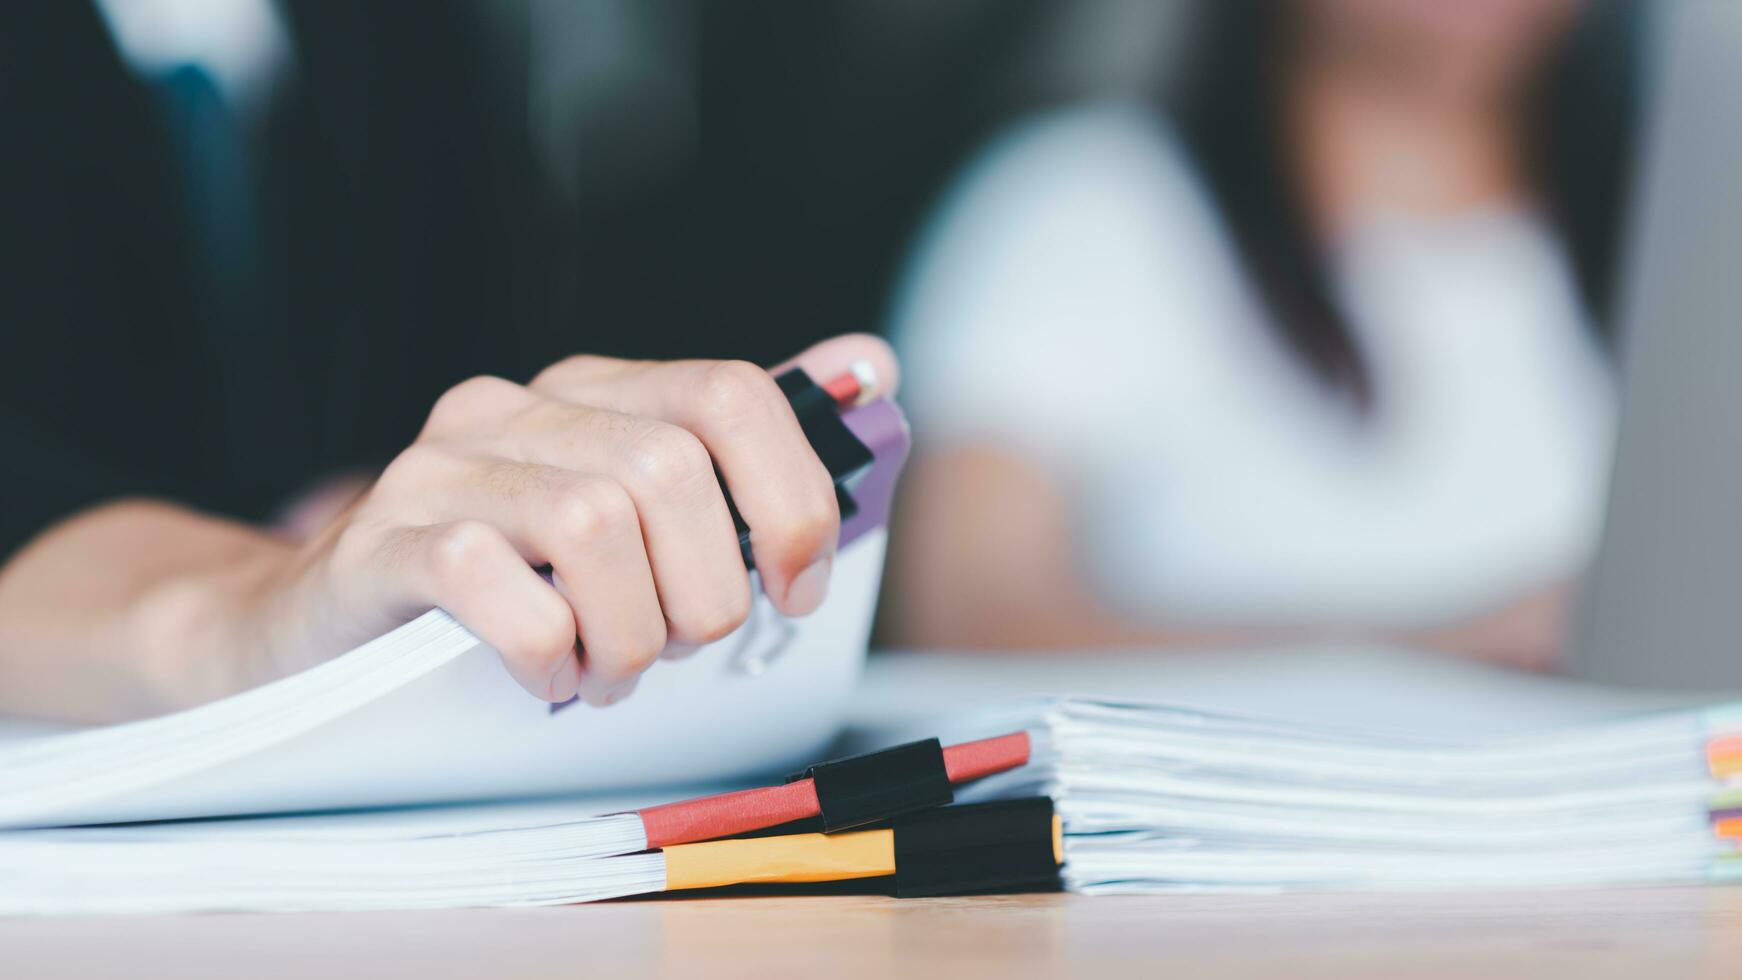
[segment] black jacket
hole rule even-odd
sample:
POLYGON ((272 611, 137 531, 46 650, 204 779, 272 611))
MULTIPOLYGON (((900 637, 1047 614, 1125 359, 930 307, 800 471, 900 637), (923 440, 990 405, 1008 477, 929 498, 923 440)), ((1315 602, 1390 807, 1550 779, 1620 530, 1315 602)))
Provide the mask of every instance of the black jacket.
POLYGON ((129 74, 95 10, 78 0, 16 0, 0 6, 0 344, 0 561, 42 527, 81 507, 123 495, 152 493, 246 519, 262 519, 287 497, 330 471, 379 464, 413 437, 427 407, 446 385, 475 372, 526 375, 558 340, 524 328, 532 194, 513 125, 521 114, 479 43, 476 4, 358 4, 343 0, 286 4, 296 66, 254 137, 256 234, 267 275, 238 323, 203 302, 199 251, 193 245, 174 140, 154 86, 129 74))

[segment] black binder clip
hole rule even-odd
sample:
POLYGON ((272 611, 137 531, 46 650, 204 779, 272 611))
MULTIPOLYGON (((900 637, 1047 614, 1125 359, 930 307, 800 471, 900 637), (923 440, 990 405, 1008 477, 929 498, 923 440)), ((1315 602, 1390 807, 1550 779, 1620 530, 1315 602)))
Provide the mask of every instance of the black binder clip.
MULTIPOLYGON (((834 485, 841 520, 845 521, 857 514, 858 506, 851 490, 876 460, 872 450, 858 439, 840 416, 841 407, 826 390, 803 371, 795 368, 785 372, 775 378, 778 387, 788 400, 808 441, 829 473, 834 485)), ((746 568, 754 568, 750 530, 727 490, 725 497, 729 513, 738 534, 741 552, 746 568)))
POLYGON ((933 738, 816 765, 788 778, 788 782, 810 777, 814 782, 823 830, 829 833, 951 803, 954 798, 939 739, 933 738))
POLYGON ((896 896, 902 898, 1021 891, 1057 891, 1061 889, 1062 845, 1050 797, 1036 797, 941 808, 908 816, 893 822, 896 896))

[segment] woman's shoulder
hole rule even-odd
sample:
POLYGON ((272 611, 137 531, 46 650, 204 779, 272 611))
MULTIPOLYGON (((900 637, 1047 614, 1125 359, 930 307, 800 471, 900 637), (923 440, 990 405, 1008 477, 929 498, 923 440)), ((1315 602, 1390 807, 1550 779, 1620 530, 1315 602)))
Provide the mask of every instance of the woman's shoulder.
POLYGON ((1230 278, 1234 271, 1218 217, 1175 132, 1160 111, 1140 102, 1105 102, 1051 112, 1017 124, 992 141, 963 172, 940 201, 918 241, 900 299, 939 289, 955 298, 987 293, 1067 293, 1074 299, 1133 300, 1132 291, 1153 296, 1157 289, 1184 300, 1230 278))
POLYGON ((1157 169, 1175 170, 1183 166, 1184 158, 1172 123, 1160 109, 1147 103, 1129 100, 1105 100, 1056 109, 1028 117, 1008 127, 985 148, 980 159, 989 168, 998 165, 1013 172, 1024 165, 1065 166, 1109 172, 1122 168, 1133 168, 1152 175, 1157 169))
POLYGON ((895 295, 891 333, 910 363, 914 399, 926 403, 934 386, 965 413, 973 406, 1029 400, 1087 406, 1095 400, 1082 382, 1085 377, 1119 375, 1110 388, 1128 387, 1124 371, 1160 376, 1171 396, 1190 401, 1224 373, 1230 329, 1248 313, 1242 280, 1214 209, 1173 129, 1157 109, 1116 101, 1057 111, 1020 123, 996 138, 962 174, 934 213, 895 295), (1000 400, 987 388, 1008 388, 1000 400))
POLYGON ((939 211, 945 221, 954 213, 1000 214, 1029 222, 1073 215, 1102 219, 1112 214, 1133 218, 1178 218, 1181 208, 1200 210, 1208 203, 1173 127, 1159 110, 1138 102, 1118 101, 1095 103, 1046 113, 1017 123, 993 140, 961 175, 939 211))

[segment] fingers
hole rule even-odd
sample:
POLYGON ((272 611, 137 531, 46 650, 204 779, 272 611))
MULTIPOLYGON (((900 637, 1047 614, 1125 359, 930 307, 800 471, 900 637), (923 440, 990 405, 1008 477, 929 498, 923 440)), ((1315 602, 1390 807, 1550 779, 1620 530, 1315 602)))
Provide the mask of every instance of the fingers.
POLYGON ((635 504, 623 487, 611 479, 548 468, 501 463, 488 499, 479 501, 479 508, 502 507, 493 517, 528 561, 552 566, 554 587, 571 606, 581 641, 580 680, 577 693, 590 704, 606 705, 628 696, 640 674, 655 661, 667 642, 667 631, 635 504), (504 489, 518 483, 520 490, 504 489))
MULTIPOLYGON (((676 587, 658 588, 643 525, 685 523, 668 502, 657 506, 646 521, 622 482, 607 475, 500 458, 472 460, 446 454, 422 465, 443 479, 431 479, 422 503, 435 515, 469 515, 501 530, 524 564, 549 564, 556 593, 569 605, 581 640, 578 688, 565 691, 597 706, 622 700, 665 647, 668 627, 676 634, 709 630, 723 636, 743 620, 723 621, 738 593, 749 603, 749 590, 730 538, 730 521, 721 513, 727 531, 711 526, 713 538, 726 538, 723 585, 680 580, 676 587), (696 595, 687 588, 712 588, 711 594, 696 595)), ((606 469, 608 460, 567 447, 570 464, 606 469)), ((541 454, 558 454, 548 433, 520 433, 541 454)), ((609 425, 631 433, 637 421, 612 418, 609 425)), ((610 440, 584 436, 581 446, 610 447, 610 440)))
POLYGON ((727 635, 747 618, 752 597, 731 518, 708 451, 696 435, 667 422, 553 402, 541 412, 538 425, 519 434, 520 448, 528 457, 546 466, 602 475, 618 483, 634 505, 658 597, 671 638, 681 643, 704 644, 727 635))
POLYGON ((480 520, 503 531, 525 562, 552 565, 558 590, 569 601, 582 642, 582 698, 601 704, 622 697, 670 640, 703 645, 734 631, 749 614, 750 592, 735 533, 710 459, 696 436, 666 423, 540 399, 537 408, 520 412, 513 427, 482 447, 419 445, 401 455, 377 484, 405 499, 414 499, 413 520, 433 524, 464 518, 480 520), (490 452, 511 452, 518 458, 484 455, 490 452))
POLYGON ((696 433, 711 452, 750 531, 751 546, 766 592, 784 614, 805 616, 819 607, 825 599, 834 552, 838 541, 840 517, 832 479, 810 445, 789 403, 768 373, 746 362, 728 361, 683 365, 687 378, 667 410, 672 420, 696 433))
MULTIPOLYGON (((768 372, 746 362, 688 361, 619 370, 590 357, 564 362, 541 375, 533 385, 566 401, 605 406, 628 415, 661 419, 691 433, 718 467, 751 533, 751 546, 767 593, 782 612, 796 617, 814 611, 824 599, 839 528, 839 516, 832 480, 810 446, 789 404, 768 372)), ((650 549, 656 536, 649 530, 650 549)))
POLYGON ((440 524, 393 529, 371 548, 382 580, 399 584, 400 600, 419 606, 440 606, 498 652, 514 679, 535 696, 558 703, 574 696, 580 683, 580 665, 576 655, 576 623, 568 603, 540 578, 499 531, 483 521, 465 520, 440 524))

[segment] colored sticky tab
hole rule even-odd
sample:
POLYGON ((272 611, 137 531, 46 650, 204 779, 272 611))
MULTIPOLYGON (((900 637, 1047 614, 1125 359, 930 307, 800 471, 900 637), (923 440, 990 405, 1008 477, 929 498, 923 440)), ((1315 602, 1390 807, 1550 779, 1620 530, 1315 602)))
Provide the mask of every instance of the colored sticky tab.
POLYGON ((679 845, 665 849, 667 890, 679 890, 745 883, 791 883, 831 881, 886 876, 895 872, 893 833, 887 829, 836 834, 804 834, 679 845))
POLYGON ((1742 739, 1727 738, 1714 740, 1706 746, 1706 757, 1709 771, 1713 777, 1722 779, 1742 773, 1742 739))
POLYGON ((1707 742, 1707 752, 1712 755, 1742 755, 1742 735, 1732 734, 1713 736, 1707 742))
POLYGON ((781 786, 748 789, 640 809, 648 848, 658 848, 741 834, 824 815, 823 797, 829 799, 825 829, 842 829, 855 823, 871 822, 951 799, 950 784, 967 782, 1027 764, 1032 745, 1028 733, 1018 732, 941 748, 941 764, 935 740, 816 766, 811 771, 827 770, 824 788, 810 775, 802 775, 781 786), (946 785, 935 782, 940 768, 946 785))

